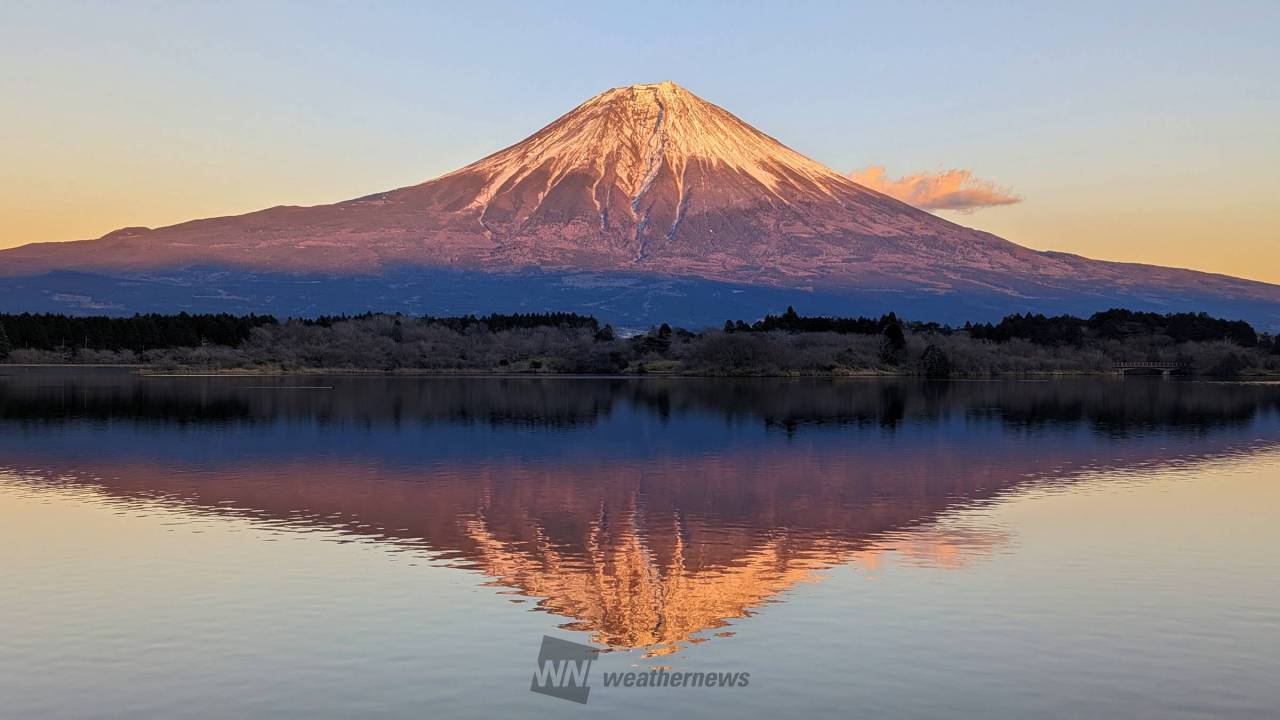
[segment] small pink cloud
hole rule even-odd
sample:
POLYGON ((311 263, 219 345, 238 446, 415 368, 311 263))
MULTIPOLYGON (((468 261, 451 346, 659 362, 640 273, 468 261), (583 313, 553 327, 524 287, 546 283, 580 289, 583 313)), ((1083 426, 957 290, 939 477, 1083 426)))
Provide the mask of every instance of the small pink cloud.
POLYGON ((863 170, 853 171, 849 176, 857 183, 919 208, 927 210, 951 210, 968 213, 981 208, 1019 203, 1022 198, 988 180, 976 177, 969 170, 953 169, 933 173, 921 172, 895 179, 886 176, 885 167, 872 165, 863 170))

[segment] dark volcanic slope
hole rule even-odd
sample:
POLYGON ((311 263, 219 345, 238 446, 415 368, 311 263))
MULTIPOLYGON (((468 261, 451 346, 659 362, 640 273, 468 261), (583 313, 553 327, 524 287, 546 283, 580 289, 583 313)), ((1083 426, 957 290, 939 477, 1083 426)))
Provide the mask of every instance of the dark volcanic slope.
POLYGON ((1133 296, 1138 302, 1173 307, 1182 295, 1280 307, 1280 286, 1190 271, 1095 261, 1071 255, 1034 251, 989 234, 965 228, 872 191, 799 154, 673 83, 615 88, 594 97, 524 141, 459 170, 426 183, 332 205, 275 208, 239 216, 194 221, 160 229, 128 228, 91 241, 37 244, 0 252, 0 276, 32 276, 56 270, 116 273, 196 266, 227 266, 260 271, 312 271, 350 275, 377 274, 405 266, 429 266, 466 271, 520 271, 637 273, 833 292, 896 291, 916 294, 1001 296, 1032 308, 1040 298, 1133 296))

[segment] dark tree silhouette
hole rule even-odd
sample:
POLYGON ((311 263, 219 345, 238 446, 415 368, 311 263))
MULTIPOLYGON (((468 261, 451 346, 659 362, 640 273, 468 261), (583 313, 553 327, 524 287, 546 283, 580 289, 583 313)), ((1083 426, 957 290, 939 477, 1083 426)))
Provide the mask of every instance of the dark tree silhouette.
POLYGON ((147 363, 171 368, 362 369, 408 369, 432 372, 656 373, 771 375, 841 374, 895 368, 929 377, 989 375, 1010 372, 1112 372, 1117 362, 1176 361, 1198 375, 1260 375, 1280 373, 1280 345, 1271 334, 1258 335, 1249 324, 1190 313, 1167 315, 1114 310, 1083 319, 1068 316, 1012 315, 995 324, 966 325, 967 331, 927 322, 908 322, 891 313, 879 318, 803 317, 791 306, 784 312, 749 324, 741 320, 725 321, 724 330, 693 331, 664 324, 625 338, 592 317, 566 313, 491 314, 486 316, 428 317, 376 313, 279 321, 267 316, 155 314, 118 318, 42 314, 0 315, 0 358, 23 362, 147 363), (1013 348, 1000 344, 1020 340, 1013 348))
POLYGON ((1039 345, 1056 346, 1081 346, 1091 338, 1120 341, 1141 337, 1168 337, 1173 343, 1229 341, 1246 348, 1256 347, 1259 342, 1258 334, 1248 322, 1214 318, 1205 313, 1187 313, 1161 314, 1120 309, 1111 309, 1084 319, 1066 315, 1051 317, 1037 314, 1011 315, 994 324, 965 324, 972 338, 997 342, 1006 342, 1012 339, 1023 339, 1039 345))
POLYGON ((937 346, 930 344, 923 352, 920 359, 920 373, 929 379, 944 379, 951 376, 951 362, 945 352, 937 346))
POLYGON ((883 335, 890 349, 895 352, 899 352, 905 349, 906 345, 906 339, 902 325, 894 317, 892 320, 883 323, 883 335))

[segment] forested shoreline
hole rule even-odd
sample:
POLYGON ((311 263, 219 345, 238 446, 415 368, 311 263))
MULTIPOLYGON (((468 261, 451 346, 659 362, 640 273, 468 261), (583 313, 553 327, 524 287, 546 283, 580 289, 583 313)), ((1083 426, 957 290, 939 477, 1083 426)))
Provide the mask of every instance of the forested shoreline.
POLYGON ((734 319, 715 329, 690 330, 665 324, 640 331, 618 331, 592 317, 570 313, 491 314, 486 316, 430 317, 378 314, 282 320, 265 315, 191 314, 81 317, 49 314, 0 315, 0 362, 15 364, 98 364, 141 365, 165 371, 307 372, 325 370, 348 371, 450 373, 766 375, 835 375, 878 374, 979 377, 1006 374, 1083 374, 1112 372, 1117 363, 1163 363, 1175 366, 1180 374, 1223 377, 1280 376, 1280 341, 1242 321, 1218 319, 1202 313, 1157 314, 1115 309, 1080 318, 1071 316, 1011 315, 996 323, 968 324, 958 327, 901 319, 892 313, 878 318, 805 317, 791 309, 750 323, 734 319))

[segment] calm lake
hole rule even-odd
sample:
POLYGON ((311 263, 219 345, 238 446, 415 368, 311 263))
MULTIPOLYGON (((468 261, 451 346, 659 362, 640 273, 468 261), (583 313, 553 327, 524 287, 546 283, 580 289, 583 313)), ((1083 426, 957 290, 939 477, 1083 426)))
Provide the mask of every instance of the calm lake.
POLYGON ((1189 382, 1148 378, 930 383, 882 379, 786 380, 307 377, 142 377, 123 370, 0 368, 0 718, 557 718, 607 713, 622 717, 1187 718, 1275 717, 1280 697, 1280 384, 1189 382), (586 706, 530 691, 544 635, 606 649, 592 662, 586 706), (605 674, 682 673, 749 674, 749 681, 726 687, 606 687, 605 674))

